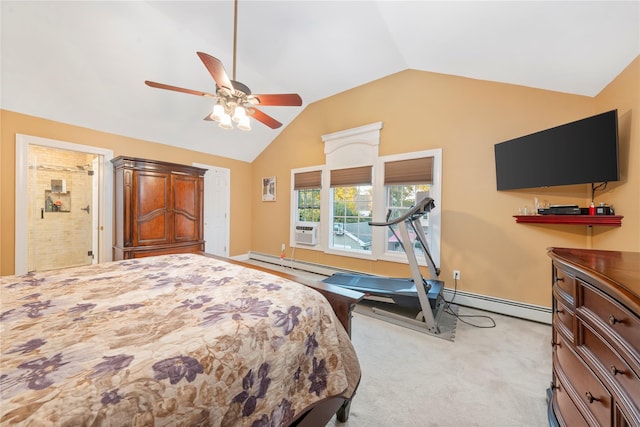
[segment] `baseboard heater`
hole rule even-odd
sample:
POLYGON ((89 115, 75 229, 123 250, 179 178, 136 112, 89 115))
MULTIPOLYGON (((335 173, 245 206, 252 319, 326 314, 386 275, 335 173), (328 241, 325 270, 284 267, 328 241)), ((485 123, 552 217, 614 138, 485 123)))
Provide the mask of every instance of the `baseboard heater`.
MULTIPOLYGON (((548 324, 552 324, 552 313, 550 308, 499 298, 463 291, 454 291, 453 289, 445 287, 443 293, 446 300, 451 301, 455 294, 455 304, 533 321, 548 324)), ((238 257, 238 259, 251 259, 276 265, 326 276, 330 276, 336 273, 359 273, 354 271, 339 269, 309 262, 292 260, 287 258, 283 260, 276 256, 255 252, 249 252, 248 256, 238 257)))

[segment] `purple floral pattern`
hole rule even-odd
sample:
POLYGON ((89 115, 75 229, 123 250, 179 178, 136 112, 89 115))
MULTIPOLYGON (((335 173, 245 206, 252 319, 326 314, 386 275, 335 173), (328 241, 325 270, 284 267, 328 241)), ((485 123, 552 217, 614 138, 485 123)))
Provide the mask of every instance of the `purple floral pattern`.
POLYGON ((105 375, 109 373, 116 372, 125 368, 128 367, 131 362, 134 358, 133 356, 121 354, 122 355, 110 356, 103 356, 104 361, 99 363, 94 367, 90 377, 95 377, 105 375))
POLYGON ((300 307, 294 306, 290 306, 286 313, 279 310, 275 310, 274 313, 277 318, 274 324, 278 327, 282 327, 285 335, 289 335, 293 331, 294 327, 300 323, 298 316, 302 311, 300 307))
POLYGON ((204 318, 204 323, 213 323, 218 322, 224 319, 231 319, 235 321, 239 321, 246 317, 268 317, 268 310, 271 305, 271 301, 261 301, 256 298, 239 298, 234 301, 221 304, 217 304, 211 307, 205 309, 205 312, 211 313, 204 318))
POLYGON ((169 379, 171 384, 177 384, 180 380, 184 378, 189 382, 193 382, 198 374, 200 374, 204 372, 202 365, 195 358, 184 356, 179 356, 160 361, 154 364, 152 367, 155 372, 154 377, 159 380, 169 379))
POLYGON ((44 357, 31 361, 25 362, 17 366, 20 369, 29 371, 23 376, 26 380, 28 388, 35 390, 41 390, 48 387, 53 384, 54 380, 49 376, 55 373, 58 369, 67 364, 69 362, 63 362, 62 354, 59 353, 49 358, 44 357))
POLYGON ((270 367, 267 363, 263 363, 259 368, 257 374, 252 370, 249 371, 242 380, 242 385, 243 391, 234 397, 232 402, 242 404, 242 414, 244 418, 254 413, 258 400, 264 398, 271 382, 271 380, 268 376, 270 367))
POLYGON ((198 255, 183 254, 136 259, 76 268, 2 278, 0 316, 2 328, 2 371, 0 375, 0 419, 3 425, 87 425, 113 422, 126 425, 147 419, 158 425, 229 425, 245 427, 286 426, 316 403, 330 396, 351 396, 358 382, 359 370, 353 347, 326 300, 312 289, 266 273, 198 255), (67 411, 71 404, 76 411, 67 411))
POLYGON ((15 353, 26 354, 34 351, 46 343, 46 341, 40 338, 34 338, 8 351, 8 353, 15 353))

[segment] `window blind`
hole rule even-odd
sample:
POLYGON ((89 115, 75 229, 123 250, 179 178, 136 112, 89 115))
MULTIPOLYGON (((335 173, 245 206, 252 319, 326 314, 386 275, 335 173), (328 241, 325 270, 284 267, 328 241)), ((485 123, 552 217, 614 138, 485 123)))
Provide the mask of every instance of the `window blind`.
POLYGON ((433 157, 420 158, 396 161, 386 162, 384 167, 385 171, 384 180, 384 185, 417 184, 433 184, 433 157))
POLYGON ((321 177, 322 171, 318 169, 317 171, 313 171, 297 173, 294 174, 294 190, 308 189, 321 188, 321 177))
POLYGON ((372 166, 364 166, 360 167, 343 169, 331 170, 330 187, 339 187, 361 185, 372 184, 372 166))

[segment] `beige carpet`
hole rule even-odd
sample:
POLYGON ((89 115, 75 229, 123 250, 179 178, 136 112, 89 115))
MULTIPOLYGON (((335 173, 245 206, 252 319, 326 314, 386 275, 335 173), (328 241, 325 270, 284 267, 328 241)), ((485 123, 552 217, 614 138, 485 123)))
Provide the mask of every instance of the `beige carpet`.
MULTIPOLYGON (((549 425, 546 415, 546 392, 551 380, 551 326, 459 306, 460 319, 455 323, 455 342, 446 340, 357 313, 352 316, 352 338, 362 369, 361 383, 351 406, 349 421, 342 423, 333 418, 328 427, 545 427, 549 425), (484 318, 468 318, 467 315, 490 316, 495 322, 495 328, 476 328, 464 322, 490 327, 493 322, 484 318)), ((255 264, 290 272, 290 269, 252 260, 255 264)), ((296 270, 295 273, 321 280, 322 276, 296 270)))
POLYGON ((476 314, 492 316, 497 327, 480 329, 470 326, 466 322, 490 326, 490 320, 479 318, 463 318, 458 321, 455 342, 440 339, 409 329, 356 313, 354 313, 352 339, 360 360, 362 372, 361 384, 352 403, 349 420, 343 424, 334 419, 327 425, 336 427, 407 426, 425 427, 432 426, 480 427, 489 426, 530 427, 547 426, 545 391, 551 380, 551 326, 461 307, 460 316, 476 314))

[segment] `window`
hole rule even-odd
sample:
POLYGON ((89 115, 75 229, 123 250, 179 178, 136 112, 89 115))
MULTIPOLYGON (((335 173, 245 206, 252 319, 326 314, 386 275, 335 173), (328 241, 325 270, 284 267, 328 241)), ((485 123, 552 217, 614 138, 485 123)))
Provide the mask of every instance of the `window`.
POLYGON ((320 188, 317 189, 304 189, 298 190, 298 197, 297 201, 298 211, 298 221, 303 222, 320 222, 320 188))
POLYGON ((330 179, 332 207, 331 214, 333 231, 330 236, 330 248, 347 251, 365 252, 370 253, 372 240, 371 228, 368 223, 372 220, 373 207, 372 203, 373 197, 373 189, 371 183, 372 166, 332 170, 330 179))
MULTIPOLYGON (((390 219, 397 218, 401 216, 418 201, 430 196, 435 202, 435 207, 432 211, 420 218, 422 229, 426 238, 426 244, 435 262, 439 265, 440 239, 440 212, 439 205, 441 200, 440 187, 441 150, 429 150, 424 152, 412 153, 382 158, 379 167, 384 170, 384 178, 380 181, 384 188, 385 200, 384 211, 388 213, 390 219)), ((399 240, 400 235, 396 224, 392 230, 387 226, 384 231, 384 248, 380 248, 379 258, 384 259, 405 261, 406 256, 399 240)), ((425 262, 423 249, 413 230, 409 226, 409 234, 415 254, 420 262, 425 262)))
POLYGON ((296 195, 296 207, 297 213, 296 217, 298 222, 320 222, 321 200, 321 170, 315 170, 304 172, 294 173, 294 191, 296 195))
MULTIPOLYGON (((442 149, 435 149, 391 155, 380 157, 378 151, 382 121, 371 124, 323 135, 326 160, 324 165, 296 169, 291 171, 291 213, 290 244, 297 247, 295 226, 312 225, 318 232, 318 243, 303 248, 349 257, 407 263, 407 256, 389 228, 369 226, 369 222, 384 222, 387 212, 391 210, 392 219, 400 216, 416 203, 416 197, 432 197, 436 206, 420 220, 428 248, 436 265, 440 264, 441 181, 442 149)), ((415 249, 419 264, 426 263, 420 246, 415 249)))
MULTIPOLYGON (((430 195, 430 185, 426 184, 419 185, 411 184, 406 185, 394 185, 386 187, 386 203, 387 211, 390 219, 397 218, 401 216, 419 200, 430 195)), ((399 236, 397 225, 393 226, 394 232, 387 228, 387 244, 386 251, 395 252, 404 252, 403 248, 398 240, 399 236)), ((413 231, 409 230, 410 239, 414 242, 414 250, 417 256, 422 255, 422 247, 416 239, 413 231)), ((429 237, 428 214, 421 219, 422 229, 429 242, 429 237)))

